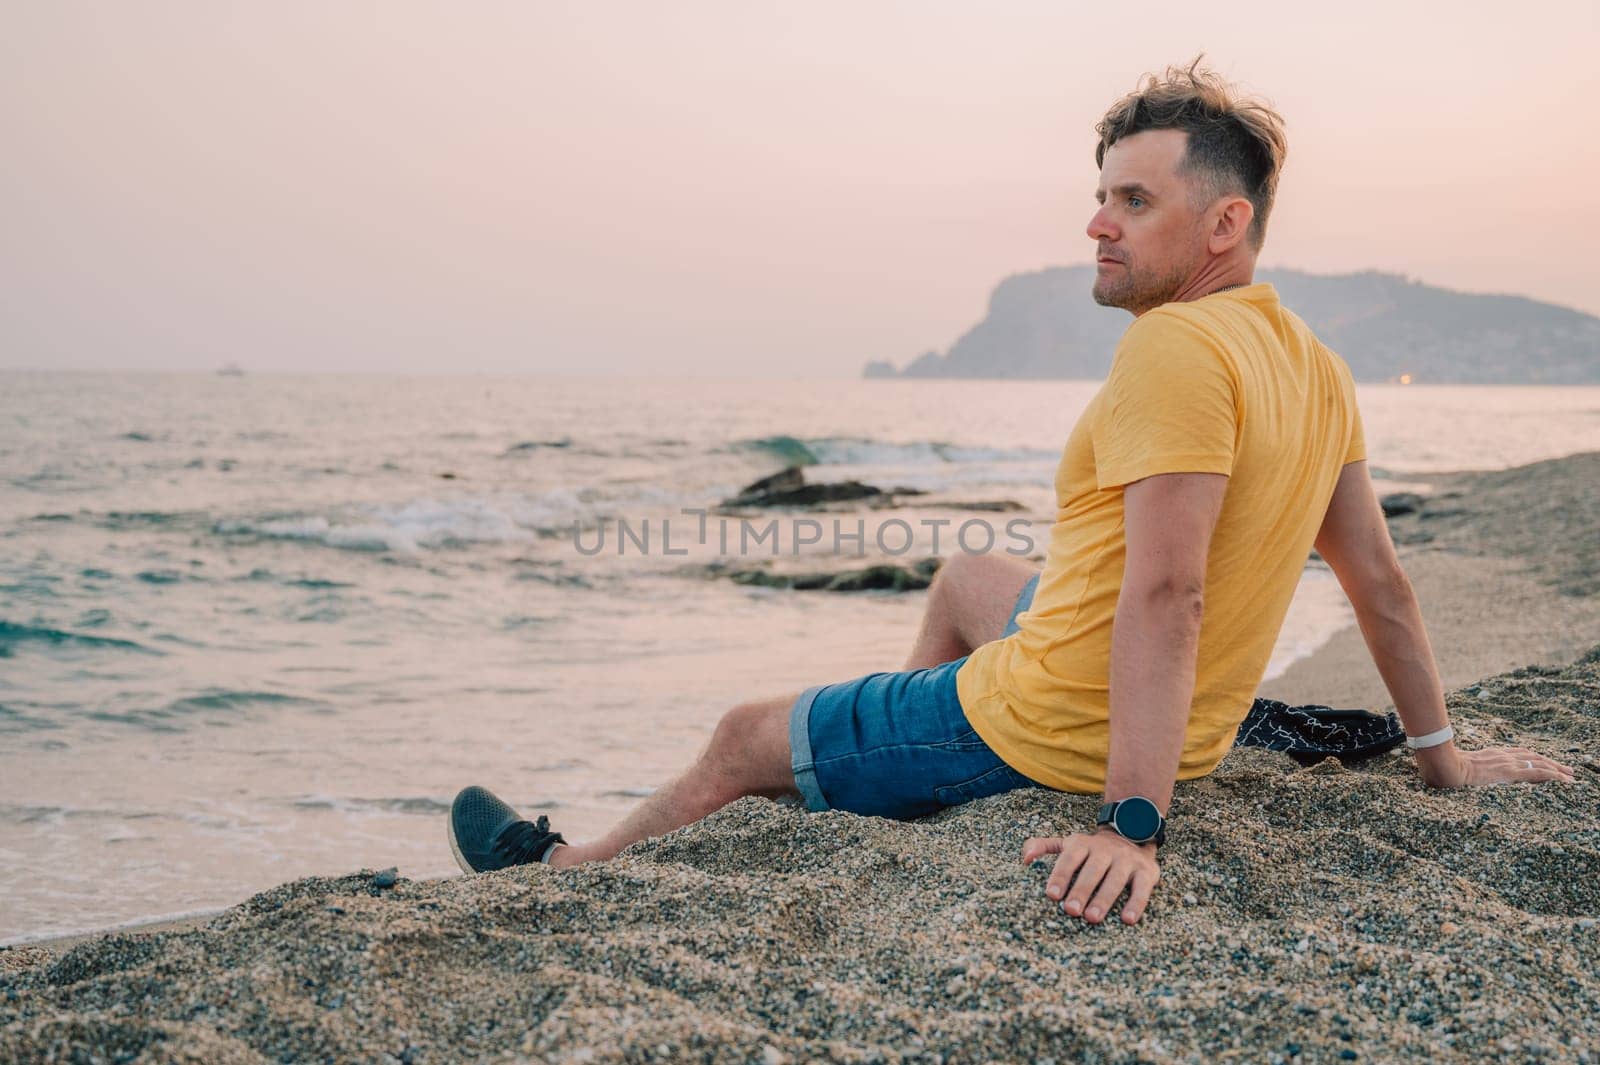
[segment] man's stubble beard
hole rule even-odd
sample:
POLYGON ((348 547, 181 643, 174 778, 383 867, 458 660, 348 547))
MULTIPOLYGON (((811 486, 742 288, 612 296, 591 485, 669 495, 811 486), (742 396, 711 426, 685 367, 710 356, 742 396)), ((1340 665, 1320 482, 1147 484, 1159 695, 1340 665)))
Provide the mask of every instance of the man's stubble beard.
POLYGON ((1187 261, 1176 262, 1163 274, 1152 277, 1134 268, 1133 264, 1124 262, 1122 279, 1104 286, 1105 277, 1097 277, 1091 294, 1098 304, 1127 310, 1135 315, 1172 301, 1202 266, 1205 256, 1205 239, 1198 222, 1192 232, 1188 233, 1187 261))
POLYGON ((1128 310, 1136 315, 1170 301, 1180 290, 1191 272, 1182 267, 1175 267, 1167 274, 1154 278, 1146 278, 1124 264, 1124 275, 1118 282, 1104 277, 1097 278, 1092 290, 1092 296, 1097 304, 1128 310))

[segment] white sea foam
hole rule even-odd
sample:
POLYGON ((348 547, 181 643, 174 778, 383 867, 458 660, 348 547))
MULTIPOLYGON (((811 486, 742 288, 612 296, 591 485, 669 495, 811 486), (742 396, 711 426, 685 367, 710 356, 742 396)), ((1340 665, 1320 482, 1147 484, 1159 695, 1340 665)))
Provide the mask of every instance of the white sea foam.
POLYGON ((557 490, 532 498, 467 498, 442 501, 426 497, 395 505, 376 505, 359 512, 332 518, 320 515, 276 519, 219 521, 214 528, 219 533, 319 542, 339 549, 407 553, 485 543, 517 543, 533 541, 539 532, 568 528, 573 521, 592 519, 597 510, 570 490, 557 490))
POLYGON ((934 441, 918 441, 898 443, 862 438, 837 437, 805 440, 804 445, 822 465, 896 466, 935 464, 1035 462, 1053 460, 1059 456, 1059 450, 1028 448, 1003 448, 957 445, 934 441))
MULTIPOLYGON (((293 807, 314 810, 327 810, 346 815, 384 815, 401 814, 434 817, 447 813, 450 809, 450 803, 444 799, 428 796, 416 796, 373 798, 355 798, 323 794, 312 794, 292 800, 293 807)), ((545 805, 553 805, 547 799, 545 805)))

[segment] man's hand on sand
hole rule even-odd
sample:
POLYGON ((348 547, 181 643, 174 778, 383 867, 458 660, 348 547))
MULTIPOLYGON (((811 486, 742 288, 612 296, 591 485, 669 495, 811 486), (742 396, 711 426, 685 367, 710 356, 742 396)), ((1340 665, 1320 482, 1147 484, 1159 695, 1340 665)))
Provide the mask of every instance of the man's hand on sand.
POLYGON ((1130 896, 1121 911, 1121 920, 1130 925, 1138 921, 1160 876, 1153 843, 1138 845, 1106 828, 1093 833, 1079 833, 1067 837, 1029 838, 1023 846, 1022 863, 1027 866, 1049 854, 1059 855, 1045 888, 1048 897, 1059 902, 1064 911, 1098 925, 1109 913, 1116 900, 1126 888, 1130 896))
POLYGON ((1462 751, 1450 744, 1436 754, 1428 747, 1417 752, 1418 767, 1425 785, 1437 788, 1450 788, 1479 786, 1513 782, 1537 782, 1558 780, 1570 783, 1574 780, 1574 769, 1523 747, 1508 748, 1504 747, 1462 751))

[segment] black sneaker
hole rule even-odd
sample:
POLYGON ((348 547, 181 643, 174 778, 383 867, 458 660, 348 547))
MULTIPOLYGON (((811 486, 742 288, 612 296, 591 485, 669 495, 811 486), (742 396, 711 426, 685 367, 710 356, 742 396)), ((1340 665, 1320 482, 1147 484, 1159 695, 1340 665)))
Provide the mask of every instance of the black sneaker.
POLYGON ((473 785, 461 791, 453 801, 447 825, 450 844, 456 861, 465 873, 482 872, 538 862, 557 844, 566 843, 561 835, 549 830, 548 818, 541 815, 535 823, 522 819, 514 809, 484 788, 473 785))

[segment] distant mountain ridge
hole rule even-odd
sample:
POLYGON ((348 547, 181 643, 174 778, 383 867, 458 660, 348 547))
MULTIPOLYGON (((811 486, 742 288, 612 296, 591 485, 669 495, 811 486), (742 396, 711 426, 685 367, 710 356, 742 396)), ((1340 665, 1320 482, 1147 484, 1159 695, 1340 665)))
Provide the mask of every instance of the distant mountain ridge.
MULTIPOLYGON (((1257 270, 1256 281, 1273 283, 1286 306, 1304 319, 1323 342, 1345 359, 1358 381, 1389 381, 1408 374, 1414 383, 1600 384, 1600 317, 1518 296, 1463 293, 1376 271, 1339 275, 1316 275, 1288 269, 1257 270)), ((1103 379, 1117 343, 1132 319, 1125 311, 1097 306, 1090 297, 1095 267, 1081 264, 1023 273, 1006 278, 993 290, 987 315, 944 354, 929 351, 899 371, 886 360, 868 363, 865 377, 1045 379, 1103 379)))

